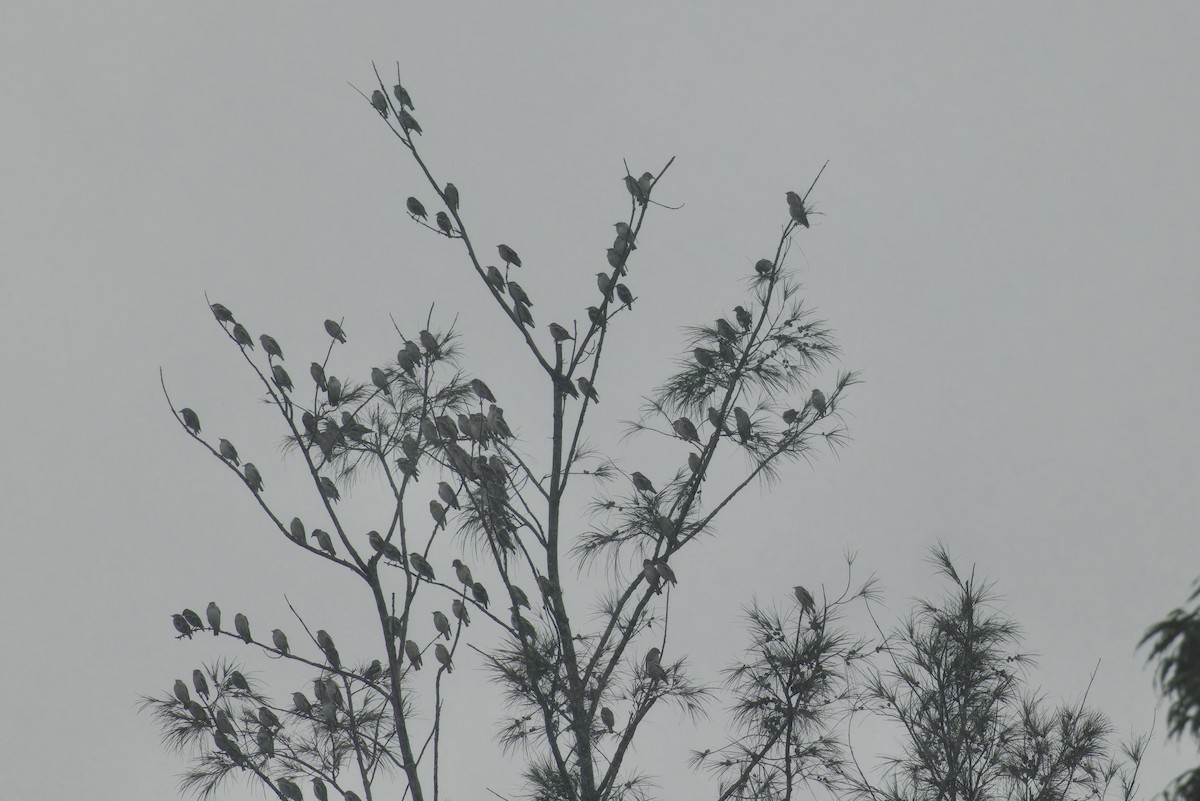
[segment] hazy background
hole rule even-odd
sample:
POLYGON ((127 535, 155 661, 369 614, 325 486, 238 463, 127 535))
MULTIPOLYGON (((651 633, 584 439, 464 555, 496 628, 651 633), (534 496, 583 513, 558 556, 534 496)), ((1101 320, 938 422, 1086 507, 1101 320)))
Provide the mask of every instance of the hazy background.
MULTIPOLYGON (((722 521, 720 538, 678 559, 672 645, 711 678, 742 645, 738 610, 751 599, 783 603, 792 584, 840 586, 846 550, 857 551, 856 576, 879 575, 894 615, 915 596, 941 591, 924 559, 936 539, 992 580, 1041 661, 1035 680, 1051 698, 1077 699, 1099 661, 1091 697, 1126 735, 1154 725, 1156 695, 1136 643, 1147 626, 1184 600, 1200 567, 1197 478, 1199 310, 1196 5, 1099 4, 742 4, 416 4, 189 3, 7 4, 0 27, 0 310, 6 323, 0 596, 2 624, 0 759, 4 798, 154 800, 173 797, 181 765, 134 703, 212 656, 246 656, 248 669, 294 678, 224 641, 174 642, 169 613, 218 599, 227 613, 246 611, 256 632, 291 629, 284 593, 356 659, 375 655, 359 588, 278 541, 242 485, 181 434, 157 386, 160 365, 176 401, 200 412, 206 434, 230 437, 261 469, 280 513, 316 515, 297 463, 278 461, 279 430, 250 375, 205 308, 205 290, 257 333, 273 333, 298 384, 327 341, 320 321, 345 316, 350 345, 338 352, 340 375, 395 358, 390 315, 414 332, 430 310, 443 328, 456 318, 471 368, 491 383, 518 429, 540 431, 517 410, 544 402, 510 329, 495 330, 497 315, 453 244, 411 224, 402 210, 405 196, 433 197, 399 145, 348 82, 370 90, 372 60, 390 75, 399 61, 426 134, 420 143, 439 179, 455 181, 475 240, 518 249, 539 325, 584 316, 616 221, 627 213, 622 157, 637 174, 678 158, 656 195, 681 211, 652 210, 629 280, 640 301, 610 339, 596 440, 634 469, 665 476, 683 457, 657 439, 621 443, 611 436, 681 351, 681 328, 729 313, 756 259, 769 255, 785 217, 784 191, 805 188, 826 159, 812 231, 801 231, 791 257, 812 307, 840 333, 843 367, 864 372, 843 406, 854 440, 839 456, 791 468, 772 493, 755 486, 722 521)), ((476 662, 464 652, 451 684, 449 749, 471 750, 467 774, 446 778, 449 799, 515 790, 513 773, 490 746, 496 715, 476 662)), ((647 727, 635 764, 662 776, 663 798, 710 797, 713 790, 678 757, 717 742, 664 708, 647 727)), ((1162 715, 1143 773, 1147 797, 1197 756, 1162 743, 1162 715)), ((354 524, 378 528, 380 517, 361 507, 354 524)), ((227 798, 262 797, 233 784, 227 798)))

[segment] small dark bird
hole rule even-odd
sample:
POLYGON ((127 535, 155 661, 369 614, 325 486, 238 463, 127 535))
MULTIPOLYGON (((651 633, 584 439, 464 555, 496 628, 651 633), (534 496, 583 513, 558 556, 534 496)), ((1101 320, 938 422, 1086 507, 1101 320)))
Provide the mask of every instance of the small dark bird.
POLYGON ((269 357, 274 357, 283 360, 283 356, 281 348, 276 340, 268 334, 262 334, 259 338, 260 344, 269 357))
POLYGON ((411 216, 427 221, 427 212, 424 206, 417 198, 411 196, 406 199, 406 207, 411 216))
POLYGON ((522 267, 522 263, 517 253, 512 248, 505 244, 500 244, 497 247, 501 260, 518 268, 522 267))
POLYGON ((375 659, 364 669, 363 676, 367 681, 372 682, 376 681, 382 674, 382 665, 379 659, 375 659))
POLYGON ((190 694, 185 683, 180 679, 176 679, 173 686, 173 691, 174 695, 181 704, 186 705, 190 702, 190 694))
POLYGON ((806 611, 813 612, 816 607, 815 600, 809 591, 802 586, 798 585, 794 587, 794 594, 801 607, 801 615, 806 611))
MULTIPOLYGON (((265 728, 261 728, 256 734, 256 740, 260 753, 269 758, 273 758, 275 753, 274 748, 274 738, 270 731, 265 728)), ((279 788, 282 795, 288 796, 283 784, 284 778, 279 781, 279 788)))
POLYGON ((598 307, 590 306, 587 309, 587 313, 590 321, 595 325, 602 328, 607 324, 606 316, 602 313, 598 307))
POLYGON ((624 265, 625 259, 625 255, 616 248, 608 248, 606 252, 607 261, 613 269, 621 270, 625 275, 625 269, 624 265))
POLYGON ((666 562, 659 561, 652 564, 659 577, 672 585, 677 585, 677 578, 673 570, 666 562))
POLYGON ((435 656, 437 660, 445 669, 447 673, 453 673, 453 667, 450 654, 443 644, 439 643, 435 647, 435 656))
POLYGON ((297 542, 301 543, 305 542, 306 536, 305 527, 303 523, 298 517, 294 517, 289 525, 289 534, 291 539, 297 542))
POLYGON ((435 628, 448 642, 451 638, 451 630, 448 618, 440 611, 434 611, 433 614, 435 628))
POLYGON ((664 681, 668 679, 668 675, 660 663, 661 653, 658 648, 652 648, 647 654, 645 658, 645 667, 648 675, 652 681, 664 681))
POLYGON ((250 688, 247 681, 242 673, 237 670, 233 670, 227 675, 226 686, 231 687, 246 692, 250 692, 250 688))
POLYGON ((418 553, 414 552, 410 552, 409 557, 409 562, 419 576, 433 582, 436 578, 433 569, 426 559, 418 553))
POLYGON ((527 609, 531 609, 529 600, 525 592, 519 587, 514 584, 509 586, 510 595, 517 608, 523 607, 527 609))
POLYGON ((470 381, 470 386, 475 395, 482 400, 494 403, 496 402, 496 398, 486 383, 480 379, 475 378, 470 381))
POLYGON ((423 134, 422 128, 414 117, 401 107, 398 117, 401 127, 406 133, 410 131, 414 132, 419 135, 423 134))
POLYGON ((230 310, 222 304, 218 303, 214 303, 209 306, 211 310, 218 321, 223 323, 235 321, 233 316, 230 310))
POLYGON ((376 530, 368 533, 369 545, 384 557, 399 565, 403 566, 407 563, 403 554, 396 545, 383 539, 376 530))
POLYGON ((735 315, 738 323, 744 331, 749 331, 750 328, 753 322, 753 316, 743 306, 739 305, 735 307, 735 315))
POLYGON ((459 193, 456 187, 453 183, 447 183, 444 190, 443 195, 448 207, 452 211, 457 211, 459 207, 459 193))
POLYGON ((453 489, 448 483, 444 482, 439 482, 438 489, 439 496, 448 508, 459 509, 460 505, 457 497, 453 489))
POLYGON ((436 525, 435 528, 446 528, 446 512, 444 507, 436 500, 431 500, 429 506, 431 515, 435 521, 436 525))
MULTIPOLYGON (((327 801, 329 799, 326 786, 322 780, 318 778, 312 778, 313 792, 318 801, 327 801)), ((400 89, 398 85, 396 89, 400 89)))
POLYGON ((746 411, 740 407, 734 407, 734 413, 738 434, 744 444, 751 439, 752 434, 750 417, 746 411))
POLYGON ((716 357, 713 351, 703 348, 698 347, 693 349, 693 356, 700 365, 708 369, 712 369, 716 363, 716 357))
POLYGON ((244 348, 248 347, 253 350, 254 346, 250 335, 246 328, 239 323, 235 323, 231 333, 234 340, 238 345, 244 348))
POLYGON ((469 566, 465 565, 460 559, 456 559, 451 563, 455 570, 456 576, 460 582, 466 587, 470 587, 474 582, 469 566))
POLYGON ((662 590, 659 575, 650 559, 643 559, 643 575, 651 589, 658 595, 662 595, 662 590))
POLYGON ((600 271, 597 275, 597 286, 604 296, 610 303, 613 299, 613 287, 609 274, 600 271))
POLYGON ((452 234, 453 229, 451 221, 447 213, 443 211, 438 211, 435 216, 435 219, 437 226, 441 232, 448 236, 452 234))
POLYGON ((506 283, 504 277, 494 265, 488 265, 485 271, 488 282, 498 291, 501 292, 505 291, 506 283))
POLYGON ((602 723, 606 726, 609 733, 613 733, 615 725, 615 716, 611 709, 607 707, 602 707, 600 713, 602 723))
POLYGON ((293 702, 295 711, 302 715, 310 715, 312 711, 312 705, 303 692, 293 692, 293 702))
POLYGON ((274 712, 265 706, 260 706, 257 713, 258 719, 262 726, 273 729, 281 728, 281 724, 274 712))
POLYGON ((280 793, 289 801, 302 801, 302 791, 294 782, 289 779, 281 777, 276 781, 280 793))
POLYGON ((206 616, 210 627, 214 636, 220 635, 221 627, 221 611, 214 601, 210 601, 206 609, 206 616))
POLYGON ((528 307, 523 304, 516 304, 514 308, 514 313, 518 319, 519 323, 523 326, 534 327, 535 323, 530 312, 529 313, 528 307))
POLYGON ((405 652, 408 657, 410 662, 413 666, 414 670, 420 670, 423 662, 420 648, 413 640, 406 640, 404 648, 405 652))
POLYGON ((573 339, 573 337, 567 329, 559 324, 551 322, 548 327, 550 333, 555 342, 558 343, 573 339))
POLYGON ((819 417, 823 417, 826 413, 827 409, 827 403, 824 394, 818 389, 813 389, 810 398, 810 403, 816 411, 819 417))
POLYGON ((624 283, 618 283, 615 289, 617 297, 621 302, 630 308, 632 308, 634 298, 630 289, 624 283))
POLYGON ((253 641, 247 617, 242 613, 238 612, 235 616, 234 622, 235 626, 235 630, 245 643, 249 644, 253 641))
POLYGON ((534 305, 520 284, 514 281, 509 281, 507 286, 509 294, 516 303, 528 306, 534 305))
POLYGON ((324 323, 324 327, 327 333, 334 339, 338 340, 340 343, 345 344, 347 340, 346 336, 340 324, 332 320, 328 319, 324 323))
POLYGON ((804 204, 804 199, 800 197, 797 193, 789 190, 786 194, 790 214, 793 220, 804 227, 809 228, 808 215, 808 210, 804 204))
POLYGON ((419 338, 421 345, 429 355, 435 357, 440 355, 440 344, 435 336, 429 330, 421 330, 419 333, 419 338))
POLYGON ((272 376, 277 386, 284 391, 290 391, 294 388, 290 376, 282 365, 276 364, 272 366, 272 376))
POLYGON ((336 552, 332 540, 331 535, 327 532, 321 529, 314 529, 311 536, 316 540, 320 549, 332 557, 336 556, 336 552))
POLYGON ((486 610, 489 604, 489 597, 485 587, 480 582, 474 582, 471 587, 472 596, 476 602, 486 610))
POLYGON ((656 494, 656 490, 651 482, 645 475, 635 470, 630 476, 635 488, 641 492, 651 494, 656 494))
POLYGON ((205 627, 198 614, 194 611, 190 609, 184 609, 182 612, 182 616, 187 623, 195 630, 203 630, 205 627))
POLYGON ((774 271, 774 263, 768 259, 761 259, 756 262, 755 267, 756 272, 761 276, 768 276, 774 271))
POLYGON ((739 335, 729 322, 723 318, 716 320, 716 331, 719 337, 726 340, 736 340, 739 335))
POLYGON ((452 611, 455 617, 466 626, 470 626, 470 619, 468 611, 464 603, 459 599, 454 599, 452 602, 452 611))
POLYGON ((327 387, 325 374, 323 366, 315 361, 310 364, 310 373, 318 388, 322 391, 326 391, 327 387))
POLYGON ((197 414, 190 408, 185 407, 180 410, 180 415, 185 426, 195 434, 199 434, 201 429, 201 425, 197 414))
POLYGON ((702 460, 699 454, 692 452, 688 454, 688 461, 689 469, 694 473, 699 473, 702 467, 702 460))
POLYGON ((630 175, 626 175, 623 179, 628 190, 634 200, 643 205, 645 205, 647 199, 642 190, 637 180, 630 175))
POLYGON ((172 614, 171 617, 174 626, 181 636, 185 636, 191 639, 192 633, 192 628, 181 614, 172 614))
POLYGON ((386 119, 388 112, 388 103, 385 95, 379 90, 373 90, 370 100, 371 104, 382 117, 386 119))
POLYGON ((286 655, 290 653, 288 641, 286 636, 280 629, 274 629, 272 632, 272 640, 275 648, 283 654, 286 655))
POLYGON ((332 480, 328 477, 322 476, 319 482, 319 487, 321 494, 332 502, 338 502, 340 499, 340 493, 332 480))
POLYGON ((672 423, 673 429, 678 436, 687 441, 698 443, 700 441, 698 432, 693 423, 685 417, 680 417, 672 423))
POLYGON ((576 382, 581 393, 595 403, 599 402, 598 394, 589 379, 583 376, 579 376, 576 382))
POLYGON ((402 108, 414 109, 415 108, 408 92, 398 82, 393 88, 393 93, 397 101, 402 108))

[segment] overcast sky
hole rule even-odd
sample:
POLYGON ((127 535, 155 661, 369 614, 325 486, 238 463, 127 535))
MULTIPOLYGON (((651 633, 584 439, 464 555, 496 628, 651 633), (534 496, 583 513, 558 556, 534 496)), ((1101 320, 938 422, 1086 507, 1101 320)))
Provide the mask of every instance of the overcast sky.
MULTIPOLYGON (((846 550, 858 552, 857 574, 879 576, 891 615, 940 588, 924 559, 934 541, 993 580, 1041 663, 1034 679, 1051 698, 1078 699, 1099 662, 1091 697, 1125 734, 1154 726, 1156 693, 1136 643, 1147 626, 1184 600, 1200 568, 1198 467, 1200 181, 1196 4, 727 4, 695 1, 648 4, 395 3, 378 7, 283 3, 8 3, 0 30, 0 94, 4 99, 0 178, 0 309, 6 322, 0 609, 4 609, 0 757, 6 797, 152 800, 173 797, 181 763, 134 704, 211 657, 248 657, 225 641, 175 642, 168 614, 216 599, 263 631, 289 623, 284 593, 364 658, 371 637, 358 587, 277 541, 245 489, 177 429, 158 388, 160 366, 175 397, 263 468, 274 504, 316 515, 299 465, 278 456, 279 428, 258 400, 256 385, 205 309, 204 293, 281 341, 297 379, 326 342, 321 320, 345 317, 351 343, 339 357, 347 374, 388 360, 398 348, 389 315, 416 331, 431 308, 443 328, 456 319, 470 368, 489 382, 524 431, 540 430, 517 411, 544 393, 455 246, 411 224, 402 210, 406 195, 431 196, 402 150, 355 90, 400 64, 426 134, 421 145, 439 179, 455 181, 476 240, 516 247, 539 323, 583 317, 616 222, 627 212, 622 159, 637 173, 676 160, 657 194, 680 210, 651 212, 630 281, 640 301, 610 341, 597 441, 631 469, 672 470, 661 440, 618 441, 616 435, 682 348, 682 326, 709 322, 738 303, 754 261, 770 254, 786 214, 784 191, 803 190, 829 159, 813 197, 820 215, 790 255, 811 307, 839 333, 842 367, 864 373, 843 404, 853 441, 838 455, 788 469, 776 489, 753 488, 721 522, 719 538, 679 559, 675 646, 713 679, 742 644, 738 610, 752 598, 781 604, 792 584, 839 586, 846 550)), ((495 716, 478 665, 464 657, 448 712, 474 772, 449 781, 451 797, 480 798, 482 784, 514 791, 513 768, 490 753, 495 716)), ((677 761, 685 749, 714 744, 665 708, 649 724, 638 764, 661 775, 665 798, 708 797, 711 789, 677 761)), ((1197 756, 1162 742, 1162 710, 1143 776, 1149 795, 1197 756)), ((356 523, 381 528, 362 488, 356 523)), ((294 677, 248 656, 263 677, 294 677)), ((261 797, 233 784, 225 798, 261 797)))

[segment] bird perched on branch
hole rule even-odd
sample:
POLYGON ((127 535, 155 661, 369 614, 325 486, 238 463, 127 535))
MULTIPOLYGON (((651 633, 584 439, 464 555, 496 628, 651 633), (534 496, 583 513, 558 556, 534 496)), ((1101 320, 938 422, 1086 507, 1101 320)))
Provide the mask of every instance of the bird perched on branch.
POLYGON ((447 183, 443 192, 444 197, 448 207, 453 212, 458 210, 459 206, 459 192, 453 183, 447 183))
POLYGON ((480 582, 476 582, 471 585, 472 596, 476 603, 477 603, 485 609, 487 609, 489 604, 489 597, 486 589, 480 582))
POLYGON ((379 90, 373 90, 370 100, 370 103, 381 116, 386 119, 388 114, 388 104, 386 96, 379 90))
POLYGON ((510 264, 519 268, 523 266, 518 255, 512 248, 505 244, 501 244, 496 247, 500 257, 507 265, 510 264))
POLYGON ((195 434, 199 434, 201 429, 200 421, 196 412, 190 408, 185 407, 180 410, 180 415, 186 428, 187 428, 195 434))
POLYGON ((219 442, 218 451, 221 457, 235 465, 240 465, 240 462, 237 451, 233 444, 226 439, 222 438, 219 442))
POLYGON ((448 618, 440 611, 436 611, 432 612, 435 628, 448 642, 451 638, 451 629, 448 618))
POLYGON ((210 601, 206 609, 206 616, 214 636, 219 635, 221 630, 221 612, 215 601, 210 601))
POLYGON ((413 640, 406 640, 404 649, 414 670, 420 670, 423 662, 420 648, 413 640))
POLYGON ((794 594, 801 607, 801 616, 806 612, 814 612, 816 607, 815 600, 809 591, 802 586, 798 585, 794 587, 794 594))
POLYGON ((635 488, 640 492, 651 494, 656 494, 656 490, 650 480, 645 475, 638 471, 634 471, 630 477, 635 488))
POLYGON ((454 559, 451 565, 455 568, 456 576, 463 585, 468 588, 474 583, 470 568, 459 559, 454 559))
POLYGON ((826 413, 827 409, 827 403, 824 394, 818 389, 813 389, 810 398, 810 403, 816 411, 819 417, 823 417, 826 413))
POLYGON ((272 640, 275 647, 278 651, 285 655, 289 654, 289 644, 286 636, 280 629, 274 629, 272 632, 272 640))
POLYGON ((450 654, 443 644, 439 643, 435 645, 435 656, 437 660, 445 669, 447 673, 453 673, 453 667, 450 654))
POLYGON ((416 571, 419 576, 433 582, 435 578, 433 569, 426 559, 419 553, 413 552, 409 554, 409 562, 416 571))
POLYGON ((245 643, 250 644, 252 640, 248 619, 244 614, 239 612, 235 616, 234 622, 235 626, 235 630, 245 643))
POLYGON ((329 336, 343 344, 347 342, 346 336, 340 324, 328 318, 324 323, 324 327, 329 336))
POLYGON ((569 340, 573 339, 573 337, 567 329, 559 324, 553 322, 548 325, 549 332, 556 343, 560 343, 569 340))
POLYGON ((672 427, 676 434, 681 438, 687 441, 697 443, 700 441, 698 432, 693 423, 685 417, 681 417, 673 422, 672 427))
POLYGON ((669 678, 667 673, 660 663, 661 651, 657 648, 652 648, 647 654, 645 658, 645 666, 646 672, 652 681, 665 681, 669 678))

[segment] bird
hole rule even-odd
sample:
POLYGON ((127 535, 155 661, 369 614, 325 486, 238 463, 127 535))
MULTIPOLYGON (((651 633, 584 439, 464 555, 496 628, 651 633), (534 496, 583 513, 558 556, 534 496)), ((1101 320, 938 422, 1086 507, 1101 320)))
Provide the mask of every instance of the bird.
POLYGON ((371 378, 374 386, 386 395, 390 396, 391 393, 386 373, 380 367, 373 367, 371 370, 371 378))
POLYGON ((521 325, 524 326, 534 327, 535 322, 527 307, 523 304, 516 304, 513 311, 521 325))
POLYGON ((603 272, 597 274, 597 286, 606 299, 610 302, 613 300, 613 289, 612 282, 609 275, 603 272))
POLYGON ((409 555, 409 562, 417 573, 419 577, 425 578, 429 581, 434 581, 436 578, 433 569, 426 559, 420 554, 412 551, 409 555))
POLYGON ((768 259, 761 259, 756 262, 755 267, 756 272, 761 276, 768 276, 774 271, 774 263, 768 259))
MULTIPOLYGON (((261 728, 256 734, 256 741, 260 752, 269 758, 274 758, 274 738, 270 731, 265 728, 261 728)), ((279 787, 281 791, 285 796, 287 795, 283 783, 287 779, 279 779, 279 787)))
POLYGON ((606 252, 607 263, 614 269, 621 271, 621 275, 625 274, 625 266, 624 268, 625 255, 615 247, 609 247, 606 252))
POLYGON ((629 288, 624 283, 618 283, 615 289, 618 299, 624 304, 630 308, 632 308, 634 298, 629 288))
POLYGON ((343 344, 347 342, 346 336, 340 324, 330 319, 324 320, 324 328, 329 336, 343 344))
POLYGON ((280 793, 289 801, 302 801, 302 793, 300 789, 294 782, 289 779, 282 777, 276 780, 280 793))
POLYGON ((719 338, 727 340, 736 340, 739 335, 729 322, 725 318, 721 318, 716 321, 716 331, 719 338))
POLYGON ((236 448, 226 439, 223 438, 219 440, 218 451, 221 457, 235 465, 241 465, 236 448))
POLYGON ((329 477, 321 476, 319 483, 319 487, 321 494, 332 502, 336 502, 340 500, 340 493, 334 483, 329 477))
POLYGON ((271 709, 265 706, 260 706, 257 711, 257 717, 262 726, 274 729, 281 728, 281 724, 278 718, 271 709))
POLYGON ((455 617, 466 626, 470 626, 470 617, 466 605, 459 599, 454 599, 452 602, 452 611, 455 617))
POLYGON ((449 217, 445 211, 438 211, 435 216, 435 220, 438 227, 441 232, 448 236, 451 235, 453 228, 449 217))
POLYGON ((644 172, 638 179, 638 185, 642 192, 644 198, 648 199, 655 179, 652 173, 648 172, 644 172))
POLYGON ((239 323, 236 323, 233 328, 231 334, 235 342, 241 347, 248 347, 253 350, 254 346, 250 335, 246 328, 239 323))
POLYGON ((443 192, 443 196, 449 209, 453 212, 457 211, 459 207, 459 193, 456 187, 453 183, 447 183, 443 192))
POLYGON ((444 507, 436 500, 431 500, 429 506, 431 515, 435 521, 435 528, 446 528, 446 512, 444 507))
POLYGON ((453 667, 450 654, 443 644, 439 643, 435 647, 435 656, 437 660, 445 669, 447 673, 453 673, 453 667))
POLYGON ((267 334, 262 334, 259 338, 260 344, 269 357, 274 357, 282 360, 284 358, 281 348, 276 340, 271 336, 267 334))
POLYGON ((210 601, 206 609, 206 617, 215 637, 220 634, 221 627, 221 612, 215 601, 210 601))
POLYGON ((485 269, 487 281, 499 292, 505 291, 506 283, 503 274, 493 265, 488 265, 485 269))
POLYGON ((227 676, 226 685, 240 690, 244 692, 250 692, 250 687, 244 675, 239 670, 231 670, 227 676))
POLYGON ((221 709, 217 709, 215 716, 215 725, 218 732, 223 733, 229 736, 236 736, 236 730, 231 718, 225 710, 221 709))
POLYGON ((656 494, 656 490, 651 482, 645 475, 638 471, 634 471, 630 477, 636 489, 641 492, 651 494, 656 494))
POLYGON ((700 365, 708 369, 715 367, 716 359, 714 352, 705 348, 697 347, 693 349, 693 356, 700 365))
POLYGON ((516 303, 527 306, 534 305, 520 284, 514 281, 509 281, 507 285, 509 294, 516 303))
POLYGON ((222 323, 231 322, 235 322, 234 318, 230 310, 222 304, 218 303, 214 303, 210 305, 210 309, 218 321, 222 323))
POLYGON ((192 676, 193 685, 198 695, 204 698, 208 698, 209 694, 209 689, 208 684, 203 673, 200 669, 194 669, 192 676))
POLYGON ((249 644, 253 641, 247 617, 242 613, 238 612, 235 616, 234 623, 237 634, 242 638, 245 643, 249 644))
POLYGON ((331 376, 326 378, 326 388, 328 404, 335 407, 338 406, 342 398, 342 385, 339 379, 331 376))
POLYGON ((644 559, 642 573, 649 586, 656 594, 661 595, 662 591, 658 573, 650 559, 644 559))
POLYGON ((734 310, 737 322, 745 332, 749 330, 753 322, 753 318, 749 311, 739 304, 734 310))
POLYGON ((398 117, 402 129, 406 132, 413 131, 419 135, 423 134, 422 128, 414 117, 401 107, 398 117))
POLYGON ((808 209, 805 207, 803 198, 793 191, 788 191, 786 195, 790 213, 793 220, 804 227, 809 228, 808 215, 808 209))
POLYGON ((420 670, 423 662, 420 648, 413 640, 406 640, 404 648, 405 652, 413 666, 414 670, 420 670))
POLYGON ((294 387, 289 375, 282 365, 276 364, 272 366, 272 376, 275 383, 282 391, 291 391, 294 387))
POLYGON ((514 584, 510 584, 509 587, 511 597, 517 608, 522 607, 527 609, 531 609, 529 600, 525 592, 519 587, 514 584))
POLYGON ((485 609, 487 609, 489 604, 489 597, 486 589, 480 582, 476 582, 471 585, 472 596, 476 603, 477 603, 485 609))
POLYGON ((452 565, 455 569, 457 579, 466 587, 470 587, 474 583, 470 568, 459 559, 452 560, 452 565))
POLYGON ((500 257, 507 265, 510 264, 519 268, 522 267, 522 263, 517 253, 512 248, 505 244, 501 244, 496 247, 500 257))
POLYGON ((673 430, 681 438, 687 441, 699 443, 699 434, 693 423, 685 417, 680 417, 672 423, 673 430))
POLYGON ((802 586, 798 585, 793 588, 796 598, 801 607, 801 615, 806 611, 815 611, 815 600, 809 591, 802 586))
POLYGON ((311 536, 316 540, 320 549, 332 557, 336 557, 336 551, 333 544, 332 539, 329 533, 321 529, 314 529, 311 536))
POLYGON ((587 313, 590 321, 595 325, 602 328, 606 325, 607 320, 606 316, 602 313, 598 307, 594 306, 587 306, 587 313))
POLYGON ((285 655, 290 654, 288 641, 286 636, 280 629, 274 629, 272 632, 272 640, 276 650, 285 655))
POLYGON ((448 642, 451 638, 451 630, 448 618, 440 611, 434 611, 433 614, 435 628, 448 642))
POLYGON ((197 413, 190 408, 185 407, 180 410, 180 415, 186 428, 190 430, 195 434, 200 434, 201 426, 197 413))
POLYGON ((548 325, 549 332, 556 343, 560 343, 574 338, 566 328, 557 323, 553 322, 548 325))
POLYGON ((677 578, 672 568, 664 561, 658 561, 651 563, 661 579, 673 585, 677 585, 677 578))
POLYGON ((406 89, 398 83, 393 87, 393 93, 398 103, 400 103, 402 109, 404 108, 415 109, 410 96, 406 89))
POLYGON ((823 417, 826 413, 827 409, 827 403, 824 394, 818 389, 813 389, 810 398, 810 403, 816 411, 819 417, 823 417))
POLYGON ((452 487, 445 481, 439 482, 438 489, 439 496, 448 508, 459 509, 460 505, 457 497, 452 487))
POLYGON ((590 380, 583 376, 579 376, 576 382, 582 394, 593 402, 598 403, 599 401, 598 394, 590 380))
POLYGON ((227 735, 221 731, 217 731, 214 735, 214 742, 220 750, 226 754, 235 764, 240 765, 244 763, 245 758, 237 744, 227 735))
POLYGON ((637 180, 630 175, 626 175, 623 180, 629 192, 635 201, 645 205, 646 198, 642 192, 641 188, 637 180))
POLYGON ((614 224, 619 239, 632 242, 634 238, 633 232, 628 223, 622 221, 614 224))
POLYGON ((244 468, 244 474, 246 482, 255 493, 261 492, 263 488, 263 481, 260 473, 253 463, 245 463, 244 468))
POLYGON ((752 434, 750 418, 748 414, 741 406, 733 408, 738 434, 744 444, 751 439, 752 434))
POLYGON ((176 613, 171 615, 172 621, 175 628, 181 635, 191 638, 192 634, 192 628, 181 614, 176 613))
POLYGON ((615 716, 611 709, 607 707, 602 707, 600 713, 601 720, 602 722, 610 733, 614 732, 615 722, 615 716))
POLYGON ((675 525, 669 517, 665 515, 657 515, 654 522, 655 528, 667 539, 669 543, 673 545, 677 543, 677 533, 675 525))
POLYGON ((322 391, 327 391, 326 379, 324 369, 321 364, 314 361, 310 365, 310 374, 317 386, 322 391))
POLYGON ((186 685, 181 679, 176 679, 173 686, 173 692, 175 696, 181 704, 186 705, 190 702, 190 695, 186 685))
POLYGON ((478 378, 473 378, 469 384, 475 395, 485 402, 495 403, 496 399, 487 384, 478 378))
POLYGON ((379 90, 373 90, 370 100, 371 104, 382 117, 386 118, 388 113, 388 103, 385 95, 379 90))
POLYGON ((645 665, 646 671, 652 681, 664 681, 668 679, 668 675, 660 663, 661 653, 658 648, 652 648, 647 654, 645 660, 645 665))
POLYGON ((304 524, 298 517, 294 517, 289 525, 289 532, 290 538, 297 542, 303 543, 306 538, 306 534, 304 524))
POLYGON ((376 681, 382 674, 382 665, 379 659, 375 659, 363 670, 363 676, 367 681, 372 682, 376 681))
POLYGON ((205 627, 198 614, 189 608, 182 611, 182 616, 187 623, 195 630, 203 630, 205 627))
POLYGON ((421 345, 429 355, 436 357, 440 354, 440 344, 435 336, 426 329, 419 331, 419 338, 421 345))
POLYGON ((312 705, 303 692, 296 691, 292 693, 293 698, 294 708, 296 712, 303 715, 310 715, 312 710, 312 705))
POLYGON ((692 473, 699 473, 702 467, 703 462, 699 454, 692 452, 688 454, 688 465, 692 473))

